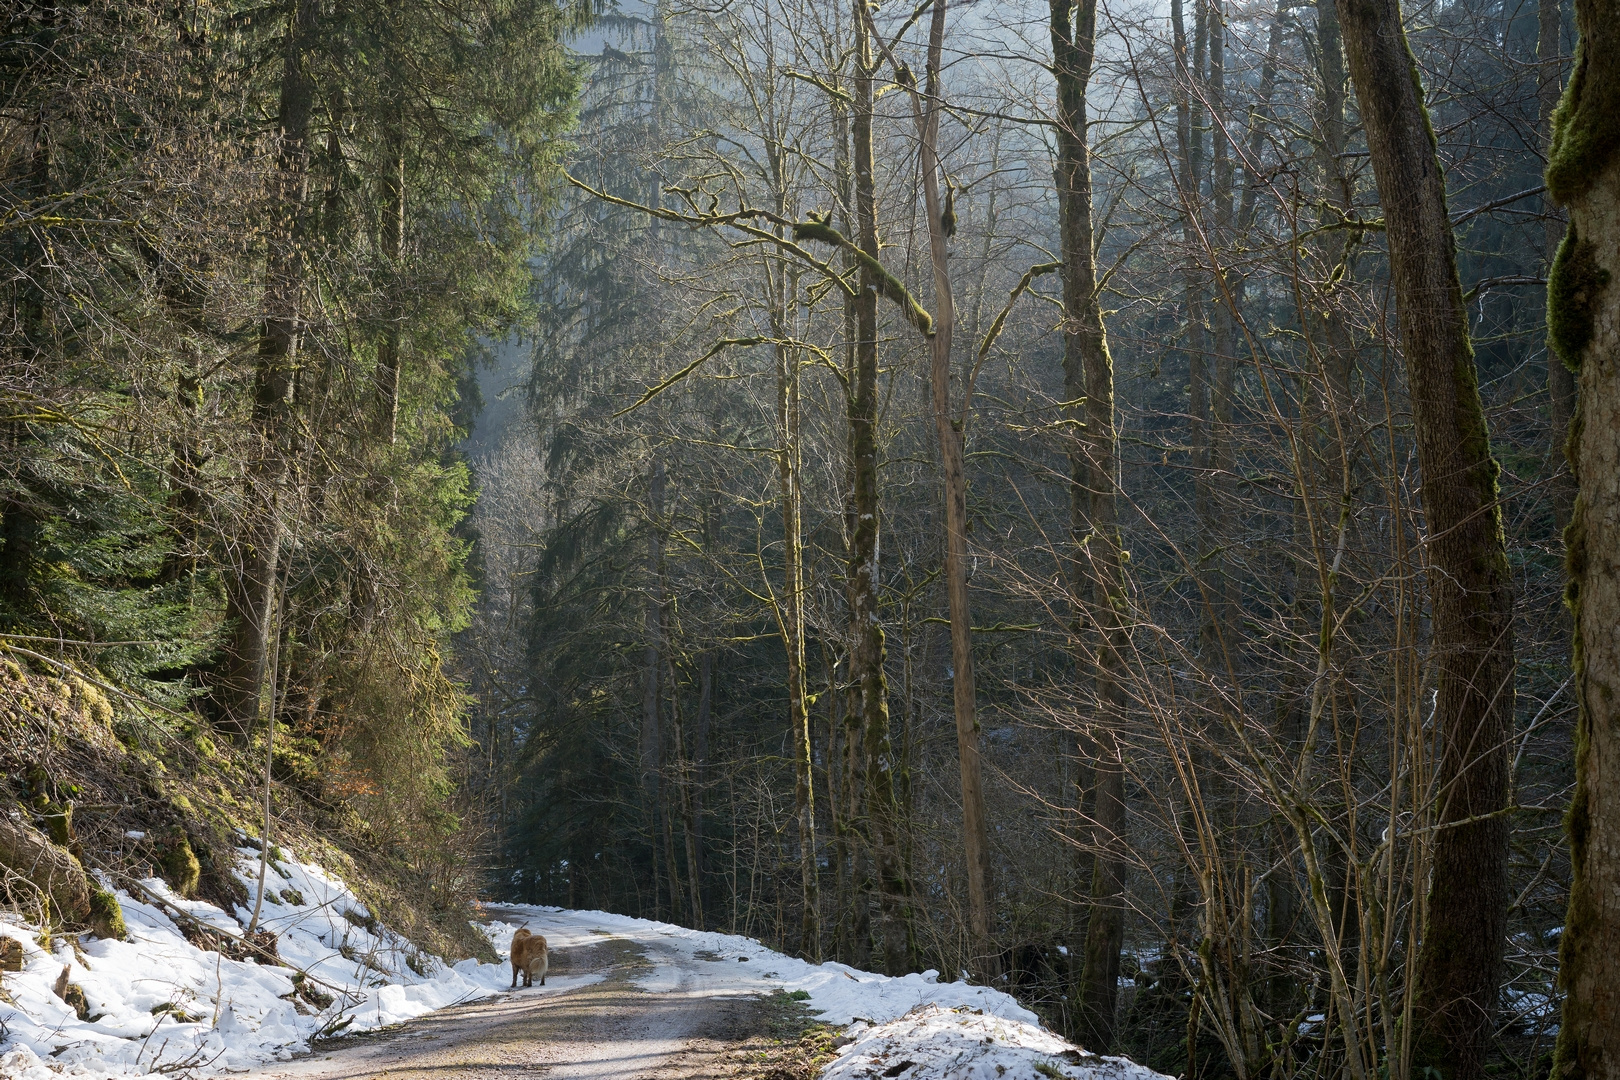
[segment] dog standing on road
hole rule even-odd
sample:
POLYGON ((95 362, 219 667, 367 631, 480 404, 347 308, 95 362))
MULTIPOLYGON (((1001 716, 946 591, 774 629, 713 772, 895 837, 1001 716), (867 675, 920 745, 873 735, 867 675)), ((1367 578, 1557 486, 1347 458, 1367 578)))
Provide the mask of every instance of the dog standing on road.
POLYGON ((549 964, 547 943, 544 937, 530 932, 526 927, 517 931, 511 943, 510 957, 513 973, 512 988, 517 988, 519 973, 523 975, 523 985, 530 988, 533 984, 533 977, 538 974, 541 986, 544 986, 549 964))

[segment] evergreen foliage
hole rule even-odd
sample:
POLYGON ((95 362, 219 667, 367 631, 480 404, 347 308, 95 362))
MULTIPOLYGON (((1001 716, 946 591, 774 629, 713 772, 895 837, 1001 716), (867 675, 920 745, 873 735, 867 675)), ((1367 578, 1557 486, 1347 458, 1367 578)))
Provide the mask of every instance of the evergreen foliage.
MULTIPOLYGON (((0 59, 8 132, 0 152, 0 311, 0 634, 0 640, 105 681, 157 706, 157 731, 208 752, 215 740, 183 714, 221 719, 214 701, 233 627, 228 600, 245 570, 266 493, 279 537, 260 716, 280 726, 277 777, 327 805, 347 808, 355 837, 422 866, 462 866, 469 852, 454 810, 453 760, 466 744, 466 700, 445 669, 444 651, 474 602, 461 526, 474 492, 456 448, 466 421, 459 393, 488 342, 525 320, 559 152, 573 120, 577 77, 563 38, 590 17, 586 6, 549 0, 183 5, 97 0, 83 4, 10 3, 0 59), (296 329, 281 429, 265 435, 262 373, 254 370, 275 257, 300 269, 292 293, 296 329), (273 120, 286 106, 292 62, 307 81, 313 102, 301 156, 290 157, 273 120), (291 190, 283 184, 289 160, 304 162, 291 190), (381 436, 375 418, 387 395, 390 426, 381 436), (398 374, 383 387, 385 352, 398 374)), ((184 894, 198 887, 199 862, 181 833, 163 862, 184 894)))

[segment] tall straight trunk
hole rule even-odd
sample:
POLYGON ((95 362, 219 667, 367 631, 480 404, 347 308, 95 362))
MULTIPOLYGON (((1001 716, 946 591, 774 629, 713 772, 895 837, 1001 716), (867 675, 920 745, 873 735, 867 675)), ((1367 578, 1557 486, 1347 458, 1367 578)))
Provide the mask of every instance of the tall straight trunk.
POLYGON ((1081 1038, 1095 1052, 1105 1052, 1113 1043, 1124 919, 1122 837, 1125 815, 1123 763, 1115 731, 1124 713, 1123 675, 1126 644, 1117 493, 1118 450, 1114 411, 1113 369, 1101 312, 1095 261, 1087 89, 1095 54, 1096 0, 1050 0, 1050 25, 1058 103, 1058 160, 1056 172, 1063 285, 1064 395, 1080 433, 1070 446, 1071 537, 1074 547, 1072 588, 1084 625, 1094 630, 1096 642, 1091 674, 1096 702, 1090 736, 1095 748, 1091 899, 1078 992, 1081 1038))
POLYGON ((400 353, 400 325, 404 315, 404 297, 401 292, 406 214, 406 181, 403 131, 396 116, 387 140, 389 155, 383 170, 382 185, 387 210, 383 226, 383 253, 389 267, 391 300, 388 323, 379 346, 374 378, 374 433, 379 440, 391 444, 396 440, 401 358, 400 353))
MULTIPOLYGON (((767 260, 765 266, 777 365, 778 494, 783 533, 783 595, 775 610, 787 660, 788 720, 795 767, 795 815, 797 820, 800 873, 800 955, 819 963, 821 956, 819 861, 816 836, 812 746, 805 665, 805 637, 800 428, 800 376, 802 357, 799 348, 789 343, 797 337, 798 273, 767 260)), ((783 161, 782 138, 768 139, 766 154, 777 213, 785 217, 789 210, 790 182, 783 161)), ((767 61, 767 81, 774 82, 774 57, 767 61)))
MULTIPOLYGON (((1333 226, 1348 218, 1354 205, 1353 183, 1344 161, 1347 142, 1346 106, 1347 74, 1336 0, 1316 0, 1320 91, 1318 106, 1318 120, 1321 136, 1317 149, 1318 165, 1326 199, 1318 222, 1323 226, 1333 226)), ((1339 417, 1348 417, 1356 353, 1346 318, 1328 316, 1322 320, 1321 333, 1324 372, 1332 398, 1330 406, 1339 417)), ((1324 245, 1335 242, 1332 238, 1343 232, 1338 260, 1344 281, 1351 280, 1356 251, 1363 241, 1361 233, 1341 230, 1327 233, 1324 245)), ((1351 451, 1340 433, 1334 436, 1346 454, 1351 451)))
MULTIPOLYGON (((1547 380, 1549 399, 1549 441, 1553 469, 1556 475, 1550 495, 1557 527, 1561 533, 1569 523, 1575 493, 1573 476, 1566 471, 1565 443, 1570 434, 1570 423, 1575 406, 1575 375, 1562 361, 1553 347, 1547 349, 1547 380)), ((1538 127, 1546 153, 1551 158, 1554 116, 1560 99, 1562 59, 1561 52, 1562 0, 1539 0, 1537 54, 1538 78, 1538 127)), ((1565 230, 1555 211, 1553 197, 1550 192, 1545 198, 1543 232, 1544 258, 1549 269, 1555 260, 1559 243, 1565 230)))
MULTIPOLYGON (((862 263, 854 305, 856 329, 853 378, 848 397, 853 483, 854 526, 851 537, 848 570, 852 636, 850 674, 857 697, 865 764, 865 808, 882 917, 883 967, 892 975, 908 970, 912 958, 911 891, 900 860, 885 665, 885 638, 879 614, 878 593, 880 515, 877 440, 877 311, 879 283, 869 267, 862 263)), ((857 244, 872 260, 878 259, 873 144, 873 119, 875 62, 863 0, 852 4, 855 41, 851 135, 857 244)))
MULTIPOLYGON (((656 459, 650 468, 648 498, 647 595, 644 614, 643 684, 639 739, 639 779, 644 810, 647 816, 654 866, 658 863, 658 837, 665 827, 660 767, 664 753, 661 720, 664 595, 663 591, 665 466, 661 459, 656 459)), ((678 892, 670 891, 671 918, 679 903, 678 892)), ((652 882, 655 898, 658 891, 658 876, 655 872, 652 882)))
MULTIPOLYGON (((1205 43, 1203 0, 1195 0, 1195 25, 1192 39, 1187 35, 1183 0, 1171 0, 1170 9, 1175 60, 1176 170, 1183 247, 1182 292, 1187 325, 1185 350, 1189 377, 1187 438, 1193 475, 1195 517, 1200 525, 1207 519, 1209 495, 1208 469, 1208 338, 1200 273, 1202 243, 1197 218, 1202 176, 1201 96, 1195 93, 1203 79, 1205 43)), ((1182 915, 1194 907, 1195 875, 1190 866, 1178 873, 1172 898, 1171 936, 1180 935, 1181 927, 1196 925, 1196 919, 1182 915)), ((1193 836, 1191 809, 1182 811, 1180 831, 1184 838, 1193 836)), ((1205 623, 1201 620, 1198 653, 1200 661, 1211 651, 1204 639, 1205 623)), ((1189 843, 1186 850, 1197 851, 1196 843, 1189 843)))
MULTIPOLYGON (((662 838, 663 860, 667 878, 667 889, 670 900, 670 921, 680 923, 685 917, 682 885, 674 833, 677 804, 679 800, 679 782, 678 749, 673 737, 660 742, 665 755, 659 762, 661 771, 676 778, 676 783, 660 783, 657 813, 662 838)), ((674 693, 671 697, 673 711, 674 693)))
POLYGON ((1222 0, 1204 0, 1209 67, 1204 91, 1210 112, 1211 167, 1211 202, 1210 241, 1213 248, 1211 314, 1213 366, 1210 389, 1205 514, 1199 525, 1206 546, 1201 559, 1207 599, 1205 630, 1209 668, 1231 668, 1234 657, 1233 583, 1224 553, 1231 535, 1224 496, 1234 469, 1233 404, 1236 364, 1235 276, 1224 264, 1236 247, 1233 214, 1234 169, 1230 141, 1233 125, 1226 104, 1225 63, 1226 22, 1222 0))
POLYGON ((316 0, 292 0, 289 8, 278 112, 277 186, 255 370, 252 424, 255 445, 249 462, 243 513, 244 526, 234 556, 237 564, 226 589, 229 638, 216 694, 224 729, 244 736, 258 715, 266 673, 269 627, 281 539, 279 487, 285 470, 283 444, 288 429, 298 341, 298 311, 305 270, 299 246, 299 222, 308 187, 308 135, 315 103, 315 89, 306 52, 312 46, 319 6, 316 0))
MULTIPOLYGON (((838 961, 865 968, 869 955, 869 894, 860 861, 864 860, 859 809, 862 804, 862 788, 856 777, 861 745, 858 695, 853 674, 853 653, 849 653, 843 681, 838 679, 839 660, 828 657, 824 649, 829 718, 827 764, 829 793, 838 788, 842 801, 830 805, 836 863, 836 920, 834 954, 838 961)), ((834 164, 841 227, 846 236, 856 236, 851 116, 842 98, 832 98, 834 136, 836 145, 834 164)), ((853 563, 853 539, 858 520, 855 504, 855 425, 851 419, 845 481, 842 532, 847 562, 853 563)), ((845 297, 843 308, 845 395, 852 395, 857 381, 858 298, 845 297)), ((842 262, 847 273, 853 269, 853 257, 845 251, 842 262)), ((853 612, 853 574, 845 580, 853 612)))
POLYGON ((830 856, 833 870, 833 924, 831 938, 832 959, 848 962, 849 908, 853 902, 850 890, 846 813, 849 794, 845 787, 843 726, 839 705, 843 698, 837 691, 835 664, 828 655, 827 645, 822 643, 823 696, 827 708, 824 799, 831 842, 830 856))
POLYGON ((778 365, 777 422, 781 442, 777 455, 779 497, 782 520, 784 554, 783 596, 778 615, 787 661, 789 731, 794 750, 795 778, 795 812, 798 823, 801 888, 800 952, 805 958, 819 962, 821 956, 818 873, 810 730, 805 665, 799 445, 799 355, 788 345, 785 309, 790 287, 784 274, 771 286, 778 292, 776 357, 778 365))
POLYGON ((1573 658, 1579 710, 1575 736, 1576 789, 1567 820, 1573 876, 1568 913, 1560 945, 1560 982, 1565 995, 1552 1075, 1558 1079, 1620 1077, 1620 788, 1620 558, 1620 272, 1620 163, 1615 135, 1620 106, 1620 1, 1576 0, 1575 15, 1581 42, 1553 139, 1547 176, 1550 194, 1569 209, 1569 228, 1555 261, 1548 291, 1548 317, 1552 340, 1561 360, 1579 372, 1578 402, 1568 445, 1578 490, 1567 538, 1570 579, 1567 595, 1574 621, 1573 658))
POLYGON ((951 405, 951 354, 955 314, 944 209, 940 194, 938 148, 940 109, 940 77, 947 0, 935 0, 930 25, 925 92, 918 98, 912 85, 914 118, 919 134, 919 163, 928 227, 935 310, 930 347, 930 384, 933 418, 940 449, 944 488, 945 546, 944 562, 951 641, 953 698, 963 810, 963 849, 968 890, 972 967, 981 978, 990 979, 1000 972, 991 937, 990 855, 984 798, 971 633, 971 612, 967 587, 966 488, 963 423, 970 403, 964 400, 960 420, 951 405))
POLYGON ((1433 719, 1440 743, 1433 865, 1413 996, 1413 1068, 1433 1067, 1447 1077, 1471 1080, 1481 1076, 1502 961, 1507 904, 1508 741, 1512 731, 1514 694, 1513 600, 1497 492, 1498 463, 1493 459, 1478 385, 1437 149, 1396 0, 1338 0, 1345 47, 1385 216, 1390 271, 1410 389, 1428 543, 1428 583, 1438 687, 1433 719))
POLYGON ((846 925, 848 950, 845 961, 856 968, 871 969, 873 937, 872 930, 873 898, 876 887, 873 871, 873 836, 868 817, 871 801, 866 781, 868 773, 863 724, 860 708, 860 690, 852 676, 842 697, 844 740, 843 766, 846 783, 845 835, 848 845, 851 902, 846 925))
MULTIPOLYGON (((691 927, 705 929, 700 880, 697 871, 698 862, 697 829, 693 796, 693 781, 691 760, 687 755, 685 737, 674 660, 671 654, 669 665, 671 691, 670 702, 672 769, 676 800, 681 819, 683 844, 687 870, 687 903, 691 927)), ((672 886, 677 885, 672 876, 672 886)))
MULTIPOLYGON (((1182 231, 1187 260, 1183 272, 1183 291, 1187 322, 1187 355, 1189 371, 1188 442, 1192 458, 1195 516, 1199 526, 1198 566, 1204 567, 1213 510, 1211 419, 1211 375, 1206 276, 1202 270, 1205 240, 1198 218, 1201 210, 1204 163, 1205 81, 1209 26, 1206 0, 1194 0, 1195 18, 1190 61, 1182 0, 1171 0, 1172 29, 1178 66, 1177 93, 1177 127, 1182 231)), ((1213 665, 1218 653, 1213 614, 1216 598, 1209 594, 1200 627, 1198 654, 1203 665, 1213 665)))
POLYGON ((706 910, 705 844, 705 792, 708 779, 713 702, 714 650, 705 648, 698 656, 699 695, 695 720, 694 743, 691 765, 691 787, 692 849, 688 872, 694 884, 693 891, 700 910, 706 910))
MULTIPOLYGON (((1358 445, 1353 436, 1353 384, 1356 350, 1348 319, 1334 314, 1329 303, 1307 299, 1305 309, 1312 312, 1313 342, 1323 381, 1325 409, 1316 409, 1312 395, 1301 394, 1303 429, 1311 432, 1314 451, 1308 458, 1307 469, 1320 462, 1309 477, 1302 477, 1301 498, 1320 500, 1317 521, 1334 521, 1350 507, 1356 488, 1358 445)), ((1336 0, 1316 0, 1318 39, 1317 168, 1324 195, 1318 221, 1324 227, 1334 227, 1350 217, 1355 193, 1345 166, 1347 74, 1336 0)), ((1333 933, 1348 983, 1357 981, 1360 956, 1361 909, 1357 875, 1350 870, 1349 853, 1342 844, 1331 842, 1321 857, 1333 933)), ((1319 241, 1321 258, 1343 282, 1352 282, 1356 256, 1364 237, 1353 230, 1334 229, 1319 241)), ((1357 587, 1346 566, 1326 576, 1314 572, 1308 577, 1334 593, 1322 601, 1330 610, 1341 610, 1341 597, 1357 587)), ((1329 696, 1329 711, 1338 710, 1345 686, 1332 667, 1323 688, 1329 696)), ((1342 805, 1335 810, 1335 827, 1342 831, 1348 822, 1342 805)), ((1353 531, 1357 516, 1349 511, 1345 523, 1353 531)), ((1329 646, 1330 652, 1343 635, 1335 635, 1329 646)), ((1308 537, 1309 529, 1300 525, 1300 536, 1308 537)), ((1353 759, 1348 768, 1360 768, 1353 759)))

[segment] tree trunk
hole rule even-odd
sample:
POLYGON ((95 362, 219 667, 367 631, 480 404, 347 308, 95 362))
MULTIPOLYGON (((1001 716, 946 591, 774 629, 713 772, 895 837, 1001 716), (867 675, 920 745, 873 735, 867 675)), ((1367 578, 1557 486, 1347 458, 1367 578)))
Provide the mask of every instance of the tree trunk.
POLYGON ((1211 120, 1211 201, 1213 212, 1208 236, 1212 251, 1210 270, 1214 284, 1211 314, 1213 377, 1210 385, 1206 477, 1205 513, 1199 524, 1205 547, 1200 559, 1206 596, 1206 666, 1211 672, 1223 669, 1235 680, 1235 653, 1232 584, 1226 553, 1231 537, 1226 511, 1234 465, 1232 415, 1236 365, 1236 325, 1234 276, 1223 264, 1234 246, 1233 211, 1234 168, 1230 144, 1232 128, 1225 101, 1225 48, 1226 30, 1222 0, 1204 0, 1209 68, 1205 89, 1211 120))
POLYGON ((1397 0, 1338 0, 1344 43, 1385 216, 1390 270, 1410 388, 1428 544, 1429 595, 1438 684, 1434 720, 1441 748, 1436 777, 1437 821, 1427 915, 1413 990, 1413 1068, 1435 1067, 1443 1076, 1469 1080, 1482 1076, 1503 953, 1507 901, 1507 743, 1512 731, 1514 688, 1511 578, 1505 552, 1496 480, 1500 467, 1492 457, 1458 275, 1442 171, 1397 0))
MULTIPOLYGON (((1199 222, 1204 162, 1203 126, 1209 23, 1206 0, 1195 0, 1195 22, 1190 61, 1182 0, 1171 0, 1173 44, 1177 59, 1176 109, 1179 176, 1178 183, 1186 261, 1183 273, 1183 290, 1187 321, 1188 399, 1188 441, 1193 472, 1195 518, 1199 526, 1198 566, 1201 570, 1209 565, 1215 495, 1211 475, 1212 464, 1211 389, 1209 315, 1202 264, 1207 254, 1207 239, 1199 222)), ((1208 574, 1200 573, 1205 608, 1200 621, 1198 655, 1205 668, 1213 667, 1219 652, 1214 614, 1217 600, 1208 583, 1208 574)))
POLYGON ((1074 554, 1072 587, 1082 624, 1096 633, 1092 678, 1096 710, 1090 730, 1096 753, 1091 901, 1078 994, 1081 1036, 1091 1050, 1104 1053, 1112 1046, 1124 923, 1122 837, 1125 814, 1123 763, 1115 732, 1124 711, 1125 602, 1121 570, 1116 481, 1118 464, 1112 361, 1108 349, 1097 289, 1086 90, 1095 56, 1096 0, 1082 0, 1076 9, 1068 0, 1051 0, 1050 25, 1059 108, 1057 186, 1063 275, 1064 395, 1070 413, 1084 413, 1079 435, 1071 444, 1071 529, 1074 554))
MULTIPOLYGON (((700 880, 697 869, 699 862, 691 760, 687 754, 678 687, 678 679, 672 655, 670 659, 670 701, 672 770, 682 827, 682 837, 687 869, 687 901, 690 925, 695 929, 705 929, 700 880)), ((675 879, 672 874, 672 886, 677 887, 675 879)), ((673 865, 672 851, 669 859, 673 865)))
POLYGON ((308 134, 315 101, 315 87, 306 63, 319 9, 315 0, 293 0, 289 12, 279 104, 278 134, 280 139, 276 217, 272 224, 255 373, 252 422, 256 445, 249 463, 243 513, 245 525, 235 553, 236 573, 226 587, 227 616, 231 629, 216 695, 224 729, 243 737, 258 716, 266 672, 269 626, 281 540, 278 491, 284 470, 283 445, 290 419, 289 399, 296 365, 299 299, 304 277, 299 222, 308 187, 308 134))
POLYGON ((951 640, 953 697, 963 810, 963 850, 968 890, 972 969, 987 981, 1000 972, 991 937, 990 855, 983 787, 971 631, 971 613, 967 587, 966 490, 963 425, 970 402, 963 400, 961 421, 952 409, 950 385, 955 309, 949 269, 947 225, 939 189, 938 137, 940 110, 940 82, 946 1, 935 0, 931 17, 925 92, 919 99, 912 85, 914 116, 919 138, 919 162, 928 226, 934 298, 934 331, 930 341, 930 383, 933 417, 940 448, 944 487, 945 529, 945 572, 951 640))
POLYGON ((388 139, 391 152, 384 172, 382 186, 388 209, 384 224, 383 253, 390 271, 391 301, 388 325, 379 344, 375 376, 375 434, 378 439, 391 445, 396 440, 400 374, 400 325, 404 316, 404 297, 401 290, 406 214, 406 196, 404 138, 396 116, 395 127, 388 139))
MULTIPOLYGON (((848 397, 855 523, 851 539, 848 570, 852 627, 851 678, 856 688, 866 769, 864 788, 867 819, 882 916, 883 968, 892 975, 909 969, 913 950, 910 889, 900 858, 894 796, 893 761, 885 671, 885 640, 878 607, 879 538, 880 520, 877 441, 877 313, 879 282, 864 262, 858 280, 853 380, 848 397)), ((875 61, 862 0, 852 5, 855 42, 852 125, 857 244, 872 260, 878 258, 873 143, 873 121, 875 61)))
MULTIPOLYGON (((844 679, 837 678, 839 662, 824 651, 829 711, 828 761, 829 793, 836 788, 831 776, 839 773, 839 802, 829 805, 835 842, 834 855, 837 861, 835 959, 856 967, 869 966, 869 921, 870 895, 863 866, 862 786, 858 778, 861 750, 859 694, 854 674, 854 622, 844 679)), ((850 425, 843 502, 842 538, 847 563, 853 566, 853 539, 859 522, 855 500, 854 390, 858 380, 859 298, 845 296, 843 308, 844 350, 844 389, 850 425)), ((834 164, 841 224, 845 236, 858 236, 854 188, 851 114, 841 98, 831 99, 836 147, 834 164)), ((850 612, 854 612, 853 573, 846 578, 850 612)), ((854 257, 845 251, 842 261, 846 274, 854 269, 854 257)))
MULTIPOLYGON (((691 789, 692 849, 688 872, 694 884, 693 891, 699 910, 707 910, 705 864, 705 794, 707 781, 713 706, 714 650, 705 648, 698 656, 699 696, 695 721, 694 744, 691 766, 691 789)), ((700 929, 708 928, 698 923, 700 929)), ((705 537, 707 541, 707 519, 705 537)))
POLYGON ((1578 402, 1568 445, 1578 488, 1568 535, 1569 603, 1574 619, 1573 657, 1579 709, 1575 739, 1576 789, 1568 817, 1573 882, 1560 952, 1560 984, 1566 994, 1552 1075, 1560 1080, 1620 1076, 1620 790, 1615 766, 1620 757, 1620 426, 1620 216, 1620 162, 1615 135, 1620 106, 1620 4, 1615 0, 1576 0, 1575 15, 1581 43, 1554 134, 1547 176, 1551 195, 1568 208, 1570 223, 1553 268, 1548 293, 1549 334, 1561 360, 1579 372, 1578 402))
POLYGON ((785 343, 788 336, 785 317, 789 276, 784 275, 771 286, 777 291, 778 380, 777 415, 780 446, 777 455, 779 496, 782 519, 784 554, 783 598, 777 610, 787 661, 789 731, 794 749, 795 779, 795 812, 798 824, 801 889, 800 955, 816 963, 821 957, 818 874, 810 731, 805 668, 800 472, 799 467, 799 358, 795 349, 785 343))
MULTIPOLYGON (((1551 463, 1555 477, 1550 494, 1556 526, 1561 534, 1568 524, 1575 495, 1573 478, 1569 472, 1565 449, 1575 404, 1575 375, 1557 355, 1557 349, 1547 348, 1547 378, 1549 398, 1549 435, 1551 463)), ((1540 0, 1538 7, 1538 124, 1545 151, 1551 158, 1554 115, 1559 101, 1561 86, 1561 52, 1562 0, 1540 0)), ((1550 192, 1546 197, 1543 242, 1546 263, 1550 270, 1565 229, 1556 212, 1556 205, 1550 192)))
MULTIPOLYGON (((641 720, 639 740, 639 776, 644 809, 649 824, 654 866, 658 863, 658 835, 667 826, 661 811, 663 797, 659 770, 663 756, 661 721, 661 674, 663 650, 663 548, 665 469, 662 460, 655 460, 650 470, 648 513, 647 596, 644 619, 645 644, 644 648, 641 720)), ((671 919, 679 905, 679 891, 670 892, 671 919)), ((652 882, 656 899, 659 879, 655 872, 652 882)), ((655 917, 660 914, 655 898, 655 917)), ((674 872, 672 866, 668 871, 672 880, 674 872)))

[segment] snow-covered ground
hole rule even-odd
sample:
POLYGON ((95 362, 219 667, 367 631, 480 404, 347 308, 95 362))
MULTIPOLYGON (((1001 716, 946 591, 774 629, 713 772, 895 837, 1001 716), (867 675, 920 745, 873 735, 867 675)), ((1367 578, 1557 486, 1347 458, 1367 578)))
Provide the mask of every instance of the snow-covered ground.
MULTIPOLYGON (((130 937, 126 942, 87 938, 77 951, 69 937, 57 936, 49 953, 38 944, 37 928, 0 921, 0 935, 20 941, 25 952, 24 970, 0 975, 0 1070, 5 1080, 56 1080, 58 1076, 127 1077, 187 1071, 202 1075, 241 1069, 306 1050, 311 1037, 336 1030, 359 1031, 396 1023, 460 1001, 487 996, 509 985, 509 967, 467 960, 450 967, 382 926, 344 884, 318 867, 289 858, 269 864, 260 927, 275 931, 284 968, 230 959, 190 943, 170 913, 141 892, 116 891, 130 937), (69 983, 81 986, 89 1009, 84 1021, 52 991, 65 965, 69 983), (304 972, 301 994, 294 968, 304 972)), ((258 851, 240 848, 237 871, 249 888, 250 904, 231 915, 208 903, 181 899, 156 877, 142 882, 142 888, 206 926, 240 938, 251 917, 251 898, 257 895, 258 851)), ((559 990, 593 981, 589 976, 547 981, 559 990)))
MULTIPOLYGON (((510 968, 467 960, 450 967, 377 923, 347 886, 320 868, 289 857, 270 864, 260 925, 275 932, 284 968, 230 959, 192 944, 177 925, 175 911, 226 935, 241 936, 252 908, 227 913, 207 903, 180 899, 155 877, 134 892, 117 892, 131 939, 125 942, 57 937, 50 952, 38 945, 36 928, 0 921, 0 935, 22 942, 25 970, 4 973, 0 1001, 0 1076, 8 1080, 94 1080, 180 1074, 199 1076, 242 1070, 306 1050, 312 1037, 338 1030, 359 1031, 395 1024, 455 1003, 496 994, 509 986, 510 968), (82 1020, 53 990, 66 966, 68 982, 82 988, 89 1018, 82 1020)), ((823 1076, 831 1080, 870 1076, 967 1080, 1034 1076, 1151 1080, 1159 1075, 1124 1061, 1089 1056, 1040 1027, 1036 1017, 1006 994, 984 987, 939 982, 934 971, 891 979, 831 962, 815 965, 774 952, 751 939, 598 912, 514 906, 494 908, 484 930, 503 956, 517 927, 527 925, 560 951, 617 937, 638 944, 650 963, 636 980, 645 991, 734 997, 777 991, 793 993, 829 1023, 848 1026, 849 1042, 823 1076)), ((604 975, 547 976, 546 987, 525 994, 560 994, 604 975)), ((241 848, 238 873, 256 896, 257 851, 241 848)))
POLYGON ((940 983, 935 971, 892 978, 829 962, 816 965, 777 953, 751 939, 610 914, 527 906, 504 906, 496 912, 515 922, 489 927, 498 948, 504 947, 519 924, 546 936, 551 946, 564 948, 613 935, 640 943, 654 965, 637 983, 650 993, 675 989, 682 973, 697 969, 707 994, 725 996, 779 991, 807 995, 806 1005, 828 1024, 849 1025, 845 1034, 853 1039, 821 1076, 826 1080, 889 1076, 912 1080, 1003 1080, 1043 1075, 1081 1080, 1162 1080, 1162 1075, 1123 1059, 1090 1055, 1040 1026, 1037 1016, 1002 991, 958 982, 940 983))

